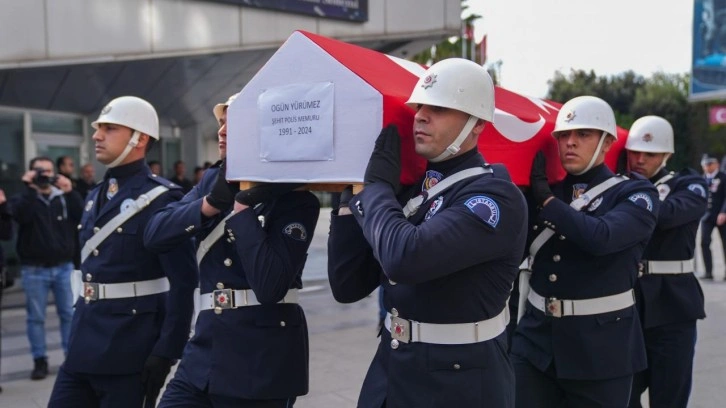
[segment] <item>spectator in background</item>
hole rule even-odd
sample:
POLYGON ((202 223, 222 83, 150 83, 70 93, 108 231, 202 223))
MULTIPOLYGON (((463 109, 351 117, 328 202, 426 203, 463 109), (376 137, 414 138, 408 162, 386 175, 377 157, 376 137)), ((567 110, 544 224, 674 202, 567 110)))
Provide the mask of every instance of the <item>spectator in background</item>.
POLYGON ((88 192, 96 185, 95 174, 95 169, 91 163, 88 163, 82 166, 81 171, 80 177, 76 180, 76 191, 78 191, 81 197, 85 198, 88 192))
POLYGON ((706 213, 701 220, 701 247, 705 269, 705 273, 700 278, 713 280, 712 270, 711 237, 713 229, 717 228, 722 240, 722 251, 726 252, 726 173, 719 171, 719 161, 715 155, 704 154, 701 164, 708 187, 708 197, 706 213))
POLYGON ((152 174, 159 176, 161 176, 162 170, 161 164, 157 161, 149 161, 148 164, 152 174))
MULTIPOLYGON (((7 200, 5 195, 4 190, 0 189, 0 240, 10 240, 12 237, 12 221, 11 216, 8 210, 7 200)), ((2 247, 0 247, 0 309, 2 304, 2 294, 3 290, 6 286, 6 273, 4 253, 2 247)), ((2 327, 0 322, 0 337, 2 333, 2 327)), ((2 392, 2 387, 0 387, 0 392, 2 392)))
POLYGON ((65 155, 57 158, 56 161, 56 165, 59 174, 61 174, 70 180, 72 184, 72 187, 75 191, 76 187, 76 182, 74 178, 75 164, 73 158, 70 156, 65 155))
POLYGON ((194 170, 194 177, 193 184, 196 185, 200 182, 206 169, 205 168, 200 166, 196 166, 194 170))
POLYGON ((174 163, 174 175, 168 179, 178 185, 182 187, 182 189, 185 194, 190 191, 193 186, 191 181, 185 177, 186 168, 184 161, 179 160, 174 163))
POLYGON ((20 259, 22 282, 26 297, 27 323, 27 331, 34 363, 30 379, 37 380, 44 379, 48 373, 48 364, 46 352, 45 321, 48 292, 52 290, 60 322, 61 342, 65 353, 67 351, 73 308, 70 278, 73 267, 73 258, 77 251, 75 234, 82 214, 82 200, 78 192, 73 190, 70 179, 61 174, 55 177, 53 162, 48 157, 36 157, 29 162, 29 170, 25 172, 21 179, 27 186, 26 191, 13 196, 10 202, 10 211, 18 225, 17 252, 20 259))
POLYGON ((212 163, 208 161, 205 161, 203 165, 203 167, 205 170, 211 167, 212 165, 212 163))

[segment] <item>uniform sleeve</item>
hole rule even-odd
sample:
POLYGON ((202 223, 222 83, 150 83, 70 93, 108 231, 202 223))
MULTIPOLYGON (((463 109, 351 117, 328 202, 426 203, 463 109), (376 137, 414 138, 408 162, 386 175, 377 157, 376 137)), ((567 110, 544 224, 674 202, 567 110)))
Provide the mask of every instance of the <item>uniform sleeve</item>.
POLYGON ((559 234, 563 235, 587 252, 594 255, 599 256, 615 253, 644 241, 648 241, 656 225, 656 219, 660 203, 656 189, 652 187, 639 190, 635 189, 602 216, 594 216, 574 209, 559 199, 551 200, 542 210, 539 215, 539 220, 559 234))
POLYGON ((83 199, 78 191, 73 190, 68 193, 64 194, 67 205, 68 211, 69 219, 75 224, 79 223, 83 212, 83 199))
POLYGON ((697 178, 692 178, 680 186, 676 190, 671 192, 661 204, 658 213, 657 229, 662 230, 670 229, 691 223, 700 219, 706 211, 707 205, 707 187, 705 181, 697 178))
POLYGON ((461 195, 453 198, 456 202, 446 205, 428 220, 419 225, 414 225, 406 219, 390 188, 380 183, 372 183, 351 200, 351 208, 386 276, 397 283, 415 284, 436 279, 478 264, 497 259, 509 258, 514 249, 520 255, 525 240, 527 216, 523 196, 512 187, 506 190, 501 189, 486 193, 461 195))
MULTIPOLYGON (((172 359, 179 359, 189 336, 191 321, 194 310, 194 303, 193 296, 198 280, 198 272, 194 254, 194 245, 189 237, 182 239, 172 248, 159 253, 158 258, 164 273, 170 281, 170 289, 167 296, 166 313, 158 340, 151 354, 172 359)), ((160 205, 165 207, 180 198, 181 190, 175 190, 173 194, 167 193, 158 199, 165 198, 160 205)))
POLYGON ((205 219, 201 212, 202 200, 204 196, 200 188, 201 183, 196 186, 179 201, 170 203, 155 213, 150 219, 144 230, 144 244, 150 251, 167 251, 210 227, 216 218, 205 219))
POLYGON ((334 298, 340 303, 351 303, 363 299, 379 286, 380 282, 381 266, 374 257, 370 246, 364 236, 360 227, 352 215, 340 216, 334 213, 331 218, 331 225, 328 240, 328 275, 331 288, 334 298))
POLYGON ((247 281, 261 304, 277 303, 283 298, 305 265, 308 249, 311 243, 320 210, 317 198, 309 192, 291 192, 279 198, 264 229, 260 224, 256 214, 252 208, 244 210, 229 218, 226 225, 233 232, 235 247, 241 260, 247 281))

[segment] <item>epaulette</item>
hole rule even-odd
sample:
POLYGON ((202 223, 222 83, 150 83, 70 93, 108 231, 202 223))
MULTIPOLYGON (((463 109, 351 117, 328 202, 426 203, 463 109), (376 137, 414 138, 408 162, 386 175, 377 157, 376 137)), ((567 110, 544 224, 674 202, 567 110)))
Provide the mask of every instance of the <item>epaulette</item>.
POLYGON ((180 188, 182 187, 177 184, 172 182, 164 177, 158 176, 152 173, 148 177, 155 182, 166 187, 170 189, 182 189, 180 188))

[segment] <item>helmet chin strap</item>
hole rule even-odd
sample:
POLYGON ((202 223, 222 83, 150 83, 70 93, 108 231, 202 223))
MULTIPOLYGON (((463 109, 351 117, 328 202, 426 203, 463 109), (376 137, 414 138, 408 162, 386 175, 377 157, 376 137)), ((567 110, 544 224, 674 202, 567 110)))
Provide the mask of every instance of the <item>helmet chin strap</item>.
POLYGON ((459 152, 460 150, 460 145, 464 142, 465 138, 469 135, 479 118, 470 115, 468 120, 459 134, 455 140, 438 156, 428 161, 434 162, 438 162, 442 161, 459 152))
POLYGON ((124 150, 114 161, 107 165, 107 167, 112 168, 117 166, 126 158, 133 148, 137 146, 140 135, 139 131, 134 130, 132 136, 124 150))
POLYGON ((599 155, 601 151, 602 147, 607 135, 607 132, 603 131, 596 149, 589 163, 585 169, 580 172, 576 173, 573 174, 578 176, 583 174, 590 170, 593 166, 599 155))

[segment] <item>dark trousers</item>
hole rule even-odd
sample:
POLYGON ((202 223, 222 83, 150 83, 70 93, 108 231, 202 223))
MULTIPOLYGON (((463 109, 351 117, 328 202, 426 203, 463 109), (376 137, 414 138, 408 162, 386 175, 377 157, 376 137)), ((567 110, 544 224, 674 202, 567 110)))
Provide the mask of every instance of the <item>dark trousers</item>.
POLYGON ((722 249, 723 253, 726 253, 726 224, 719 226, 716 225, 715 221, 707 220, 701 221, 701 247, 705 269, 705 277, 712 277, 712 265, 713 267, 712 256, 710 247, 712 240, 711 235, 714 228, 717 228, 721 238, 723 247, 722 249))
POLYGON ((127 408, 142 407, 144 400, 144 393, 140 374, 120 375, 105 375, 72 373, 67 371, 61 365, 48 404, 48 408, 65 408, 69 407, 80 408, 127 408))
POLYGON ((634 375, 630 406, 632 408, 641 408, 640 395, 648 388, 650 406, 661 408, 686 408, 691 391, 693 363, 697 335, 696 328, 696 320, 690 322, 671 324, 644 330, 648 363, 648 369, 634 375))
POLYGON ((204 408, 292 408, 296 398, 261 400, 252 400, 219 395, 209 394, 207 390, 202 390, 194 386, 188 379, 185 372, 186 368, 182 360, 173 378, 168 384, 160 402, 157 408, 170 408, 174 407, 179 408, 193 407, 204 408))
POLYGON ((514 367, 516 378, 516 396, 515 400, 517 408, 621 408, 627 406, 630 394, 632 375, 610 379, 600 380, 579 380, 557 379, 553 369, 542 372, 520 356, 512 355, 511 359, 514 367))

